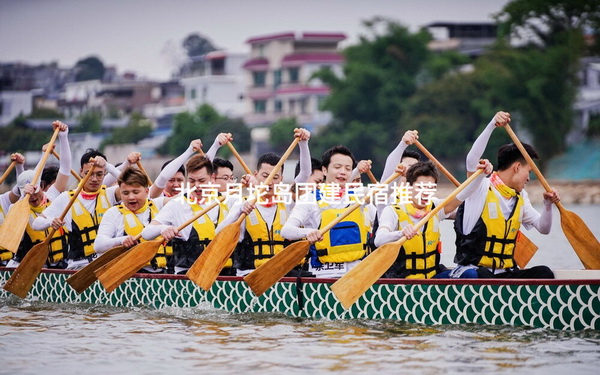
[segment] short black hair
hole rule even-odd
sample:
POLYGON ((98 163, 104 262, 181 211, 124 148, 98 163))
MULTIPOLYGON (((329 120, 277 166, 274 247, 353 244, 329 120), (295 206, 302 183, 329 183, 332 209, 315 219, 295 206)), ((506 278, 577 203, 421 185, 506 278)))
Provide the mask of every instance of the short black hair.
MULTIPOLYGON (((261 166, 265 163, 269 165, 274 166, 280 161, 280 156, 274 153, 267 153, 263 155, 258 159, 256 170, 260 170, 261 166)), ((283 169, 283 164, 281 169, 282 171, 283 169)))
POLYGON ((103 158, 108 161, 105 155, 98 150, 92 148, 88 148, 82 156, 80 161, 81 167, 82 169, 85 164, 89 163, 91 158, 93 158, 97 156, 101 156, 103 158))
POLYGON ((438 181, 439 175, 435 166, 432 162, 428 161, 424 162, 420 161, 410 166, 406 173, 406 181, 411 185, 416 181, 418 177, 424 176, 428 176, 433 177, 436 184, 438 181))
POLYGON ((323 153, 322 158, 322 167, 328 167, 331 161, 332 156, 336 154, 340 154, 348 156, 352 159, 352 168, 356 168, 356 160, 352 152, 346 147, 342 145, 338 145, 332 147, 323 153))
POLYGON ((41 183, 45 184, 43 185, 39 185, 43 188, 52 184, 56 179, 59 171, 59 167, 55 166, 49 166, 44 168, 41 177, 41 183))
MULTIPOLYGON (((512 164, 518 161, 522 164, 528 164, 518 148, 514 143, 504 145, 499 148, 497 156, 497 162, 498 170, 501 171, 508 169, 512 164)), ((533 159, 539 159, 539 156, 535 149, 530 144, 523 143, 523 146, 529 155, 533 159)))
MULTIPOLYGON (((177 171, 174 173, 181 172, 185 177, 185 168, 182 164, 177 171)), ((171 159, 164 163, 161 168, 161 171, 170 163, 175 159, 171 159)))
POLYGON ((219 167, 220 168, 227 168, 231 170, 232 172, 234 169, 233 164, 228 160, 220 158, 214 158, 213 162, 212 160, 213 166, 213 172, 214 170, 215 174, 219 167))
POLYGON ((421 154, 416 151, 410 150, 405 150, 402 155, 401 160, 401 161, 405 158, 407 157, 416 159, 418 161, 422 160, 421 159, 421 154))
MULTIPOLYGON (((322 169, 322 162, 315 158, 311 158, 311 174, 316 170, 321 171, 322 169)), ((294 176, 297 177, 300 171, 300 161, 298 161, 295 168, 295 172, 294 176)))

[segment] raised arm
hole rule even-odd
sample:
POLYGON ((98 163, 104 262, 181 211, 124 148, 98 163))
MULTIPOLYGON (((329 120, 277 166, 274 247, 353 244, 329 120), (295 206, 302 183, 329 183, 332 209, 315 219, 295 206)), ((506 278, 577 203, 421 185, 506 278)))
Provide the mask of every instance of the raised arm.
POLYGON ((58 174, 55 181, 54 186, 57 191, 62 193, 63 191, 67 190, 70 177, 70 173, 72 166, 72 157, 68 139, 68 126, 64 123, 56 120, 53 124, 53 129, 60 128, 60 131, 58 136, 59 140, 59 149, 60 161, 58 174))
POLYGON ((162 193, 166 186, 168 181, 175 175, 180 167, 194 154, 195 150, 200 150, 202 147, 202 143, 200 139, 196 139, 191 141, 189 147, 179 156, 166 165, 157 177, 153 184, 150 188, 149 195, 150 198, 154 198, 158 197, 162 193))
POLYGON ((309 148, 308 143, 311 134, 308 130, 301 128, 296 128, 294 131, 294 136, 301 139, 299 143, 300 154, 299 159, 300 165, 300 169, 299 174, 295 177, 294 181, 297 185, 297 183, 303 183, 307 182, 309 178, 312 173, 312 168, 311 157, 309 148))
POLYGON ((499 111, 482 132, 478 138, 477 138, 467 156, 466 163, 467 177, 469 177, 476 171, 479 161, 482 157, 493 131, 496 127, 504 124, 510 122, 510 113, 499 111))

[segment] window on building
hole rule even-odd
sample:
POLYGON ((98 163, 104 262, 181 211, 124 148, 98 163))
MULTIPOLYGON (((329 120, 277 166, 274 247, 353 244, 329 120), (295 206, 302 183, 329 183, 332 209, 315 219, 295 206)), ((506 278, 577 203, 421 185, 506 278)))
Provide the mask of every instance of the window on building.
POLYGON ((299 81, 299 69, 298 67, 288 68, 289 80, 289 82, 292 83, 298 83, 299 81))
POLYGON ((280 100, 275 100, 274 105, 274 111, 277 113, 281 113, 283 110, 283 102, 280 100))
POLYGON ((257 113, 266 113, 266 100, 254 100, 254 112, 257 113))
POLYGON ((295 107, 296 101, 294 99, 290 99, 288 103, 288 114, 295 114, 295 107))
POLYGON ((273 71, 273 77, 274 81, 273 86, 276 90, 281 84, 281 79, 282 73, 280 69, 273 71))
POLYGON ((262 71, 260 72, 253 72, 253 78, 254 86, 257 87, 261 87, 265 86, 266 80, 266 72, 262 71))
POLYGON ((191 89, 190 92, 190 98, 192 99, 196 99, 196 89, 191 89))
POLYGON ((258 54, 259 57, 263 57, 264 55, 264 51, 265 45, 263 44, 261 44, 257 46, 258 54))
POLYGON ((307 113, 308 99, 309 98, 303 98, 299 100, 300 109, 300 113, 302 114, 306 114, 307 113))
POLYGON ((3 115, 3 110, 4 106, 3 101, 0 100, 0 116, 3 115))

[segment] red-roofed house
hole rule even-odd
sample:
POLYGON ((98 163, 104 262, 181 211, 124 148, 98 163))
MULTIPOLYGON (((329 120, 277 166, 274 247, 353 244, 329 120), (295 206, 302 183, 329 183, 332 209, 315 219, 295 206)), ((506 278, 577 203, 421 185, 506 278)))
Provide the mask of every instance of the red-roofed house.
POLYGON ((343 33, 326 33, 306 32, 300 33, 287 32, 250 38, 247 42, 251 47, 250 58, 244 63, 248 85, 246 100, 246 114, 244 118, 248 126, 260 126, 269 125, 283 117, 295 117, 301 126, 313 129, 328 123, 331 118, 330 113, 320 110, 321 103, 331 90, 319 79, 311 79, 312 74, 324 67, 331 69, 336 74, 341 75, 344 59, 338 48, 338 44, 347 38, 343 33))

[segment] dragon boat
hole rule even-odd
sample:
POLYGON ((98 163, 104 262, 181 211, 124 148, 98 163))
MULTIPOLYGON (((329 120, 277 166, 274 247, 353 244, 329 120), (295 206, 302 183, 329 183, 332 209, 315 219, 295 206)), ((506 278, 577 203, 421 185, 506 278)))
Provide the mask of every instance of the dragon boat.
MULTIPOLYGON (((194 308, 208 303, 214 307, 235 313, 270 312, 282 313, 293 317, 335 319, 388 319, 428 325, 459 324, 512 325, 567 330, 600 329, 600 271, 555 271, 557 279, 552 280, 444 279, 418 280, 394 279, 381 279, 374 285, 349 309, 345 310, 332 293, 331 286, 336 279, 296 278, 283 278, 260 297, 256 297, 241 277, 220 277, 207 293, 183 275, 170 275, 136 274, 109 295, 97 281, 82 294, 78 294, 64 281, 74 272, 63 270, 42 270, 27 298, 57 303, 82 303, 112 305, 118 307, 144 306, 158 309, 168 307, 194 308)), ((0 285, 4 285, 12 273, 12 269, 0 267, 0 285)), ((2 288, 0 299, 16 298, 2 288)))

